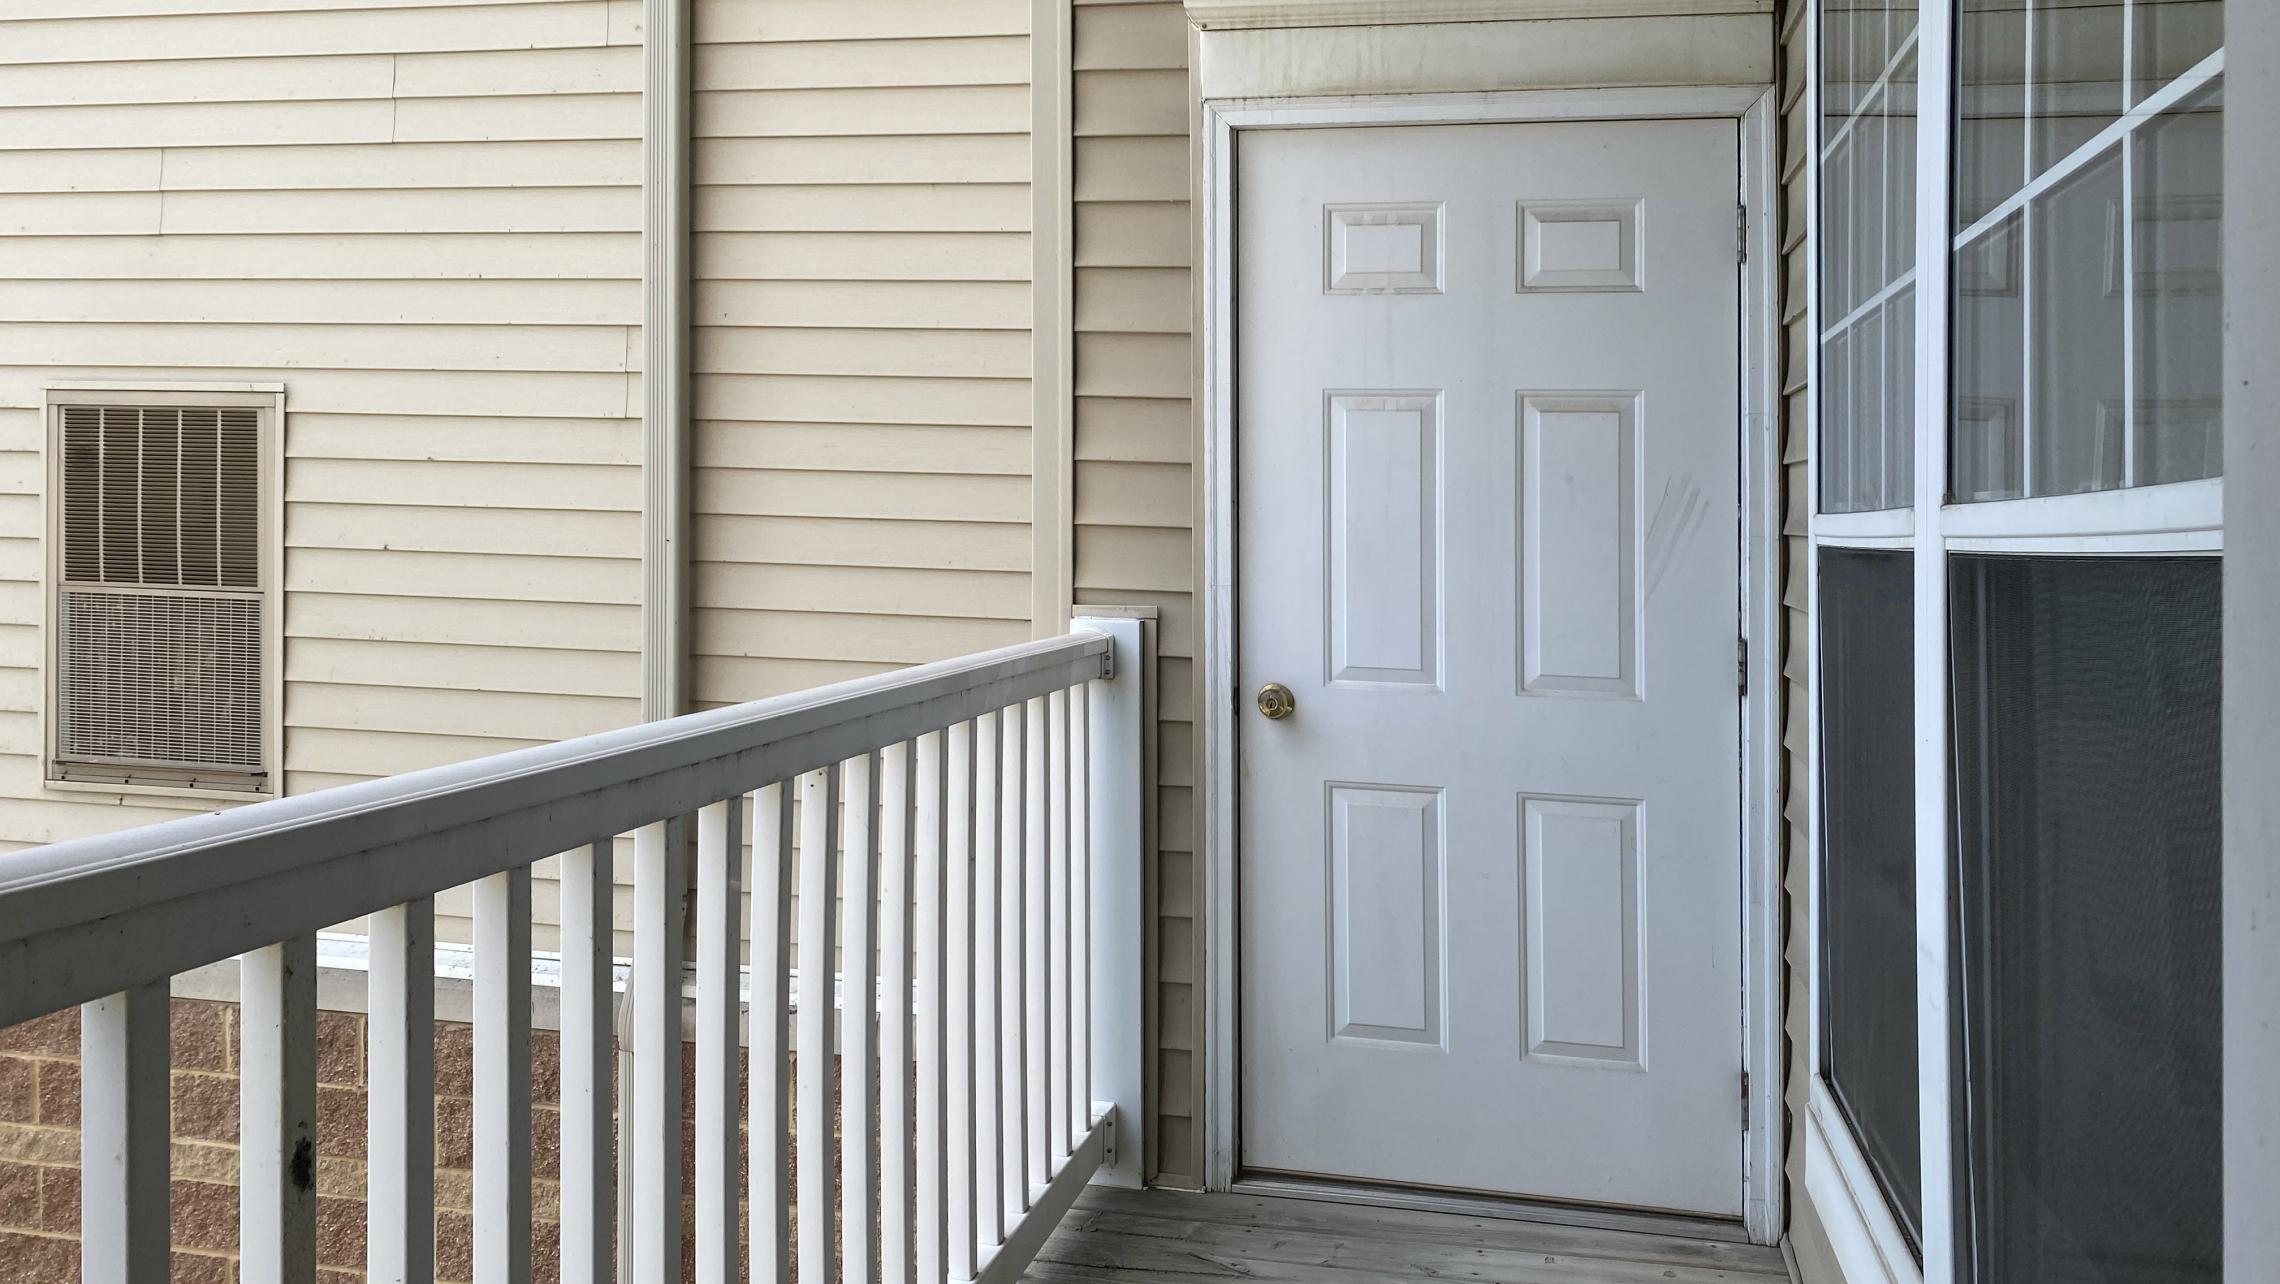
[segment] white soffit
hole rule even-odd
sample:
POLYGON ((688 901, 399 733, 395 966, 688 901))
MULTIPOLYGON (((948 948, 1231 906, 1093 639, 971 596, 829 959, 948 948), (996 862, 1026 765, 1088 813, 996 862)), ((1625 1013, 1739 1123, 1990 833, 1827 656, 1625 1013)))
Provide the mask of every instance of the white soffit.
MULTIPOLYGON (((1505 0, 1497 6, 1529 20, 1230 28, 1201 32, 1196 61, 1198 91, 1208 101, 1407 94, 1771 85, 1776 36, 1770 11, 1672 14, 1657 16, 1607 16, 1614 4, 1588 17, 1539 18, 1554 0, 1505 0)), ((1280 9, 1384 7, 1384 0, 1285 0, 1280 9)), ((1404 15, 1455 5, 1460 0, 1417 0, 1404 15)), ((1237 0, 1188 0, 1191 17, 1199 6, 1233 5, 1237 0)), ((1579 8, 1572 0, 1558 0, 1563 9, 1579 8)), ((1478 9, 1489 0, 1461 0, 1478 9)), ((1727 9, 1750 0, 1723 0, 1727 9)), ((1680 0, 1638 0, 1649 5, 1680 0)))
POLYGON ((1774 0, 1184 0, 1189 21, 1202 30, 1587 18, 1771 13, 1774 0))

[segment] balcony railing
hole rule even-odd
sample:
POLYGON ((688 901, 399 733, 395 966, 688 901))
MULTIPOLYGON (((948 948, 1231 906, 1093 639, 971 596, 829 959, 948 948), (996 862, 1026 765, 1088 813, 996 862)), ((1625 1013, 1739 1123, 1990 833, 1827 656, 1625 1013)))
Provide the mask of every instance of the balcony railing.
POLYGON ((561 855, 561 1280, 660 1283, 683 1277, 684 1117, 693 1123, 696 1280, 816 1284, 1015 1280, 1085 1183, 1106 1169, 1129 1181, 1139 1092, 1140 626, 1133 620, 1097 619, 1063 637, 469 762, 52 846, 0 862, 0 1027, 81 1005, 83 1280, 88 1284, 164 1281, 169 1271, 169 980, 236 956, 241 1007, 240 1278, 248 1284, 315 1277, 316 933, 370 916, 368 1267, 373 1281, 431 1281, 434 1261, 434 895, 474 885, 474 1279, 517 1284, 531 1277, 531 866, 561 855), (617 1090, 612 898, 614 840, 631 835, 635 915, 625 997, 632 1065, 617 1090), (694 929, 694 1101, 683 1102, 685 947, 694 929), (749 1098, 739 1101, 741 939, 750 943, 749 1098), (624 1182, 630 1254, 612 1252, 624 1182), (696 921, 687 922, 692 825, 696 921), (799 1002, 794 971, 821 991, 799 1002), (738 1175, 748 1120, 749 1188, 738 1175))

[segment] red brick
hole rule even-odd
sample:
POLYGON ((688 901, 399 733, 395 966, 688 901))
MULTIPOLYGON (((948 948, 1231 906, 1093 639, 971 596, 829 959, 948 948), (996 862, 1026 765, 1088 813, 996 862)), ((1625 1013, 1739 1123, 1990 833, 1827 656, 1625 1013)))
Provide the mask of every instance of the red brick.
POLYGON ((39 1283, 73 1281, 79 1278, 79 1243, 73 1239, 31 1236, 0 1230, 0 1264, 6 1264, 9 1280, 33 1281, 39 1283))
POLYGON ((175 1251, 171 1256, 172 1270, 172 1284, 236 1284, 236 1263, 232 1258, 175 1251))
POLYGON ((37 1119, 37 1062, 14 1055, 0 1055, 0 1122, 30 1123, 37 1119))
POLYGON ((531 1088, 533 1103, 554 1104, 559 1102, 560 1079, 559 1034, 551 1031, 533 1030, 531 1037, 531 1088))
POLYGON ((60 1233, 77 1234, 80 1228, 81 1200, 80 1176, 76 1169, 44 1166, 41 1170, 42 1192, 42 1229, 60 1233))
POLYGON ((473 1041, 472 1027, 465 1024, 438 1022, 435 1031, 435 1072, 436 1092, 439 1097, 472 1097, 473 1041))
POLYGON ((39 1229, 41 1225, 39 1169, 27 1164, 0 1163, 0 1226, 24 1229, 39 1229))
POLYGON ((361 1085, 364 1081, 364 1020, 357 1014, 320 1011, 317 1016, 317 1078, 320 1083, 350 1086, 361 1085))
POLYGON ((467 1213, 438 1212, 436 1220, 436 1269, 438 1281, 463 1282, 472 1279, 472 1221, 467 1213))
POLYGON ((0 1030, 0 1051, 21 1052, 47 1056, 78 1057, 80 1049, 78 1008, 71 1008, 0 1030))
POLYGON ((237 1248, 239 1208, 238 1187, 198 1182, 175 1181, 171 1188, 172 1237, 175 1248, 234 1253, 237 1248))
POLYGON ((557 1178, 561 1168, 561 1118, 558 1108, 537 1107, 532 1110, 532 1169, 534 1177, 557 1178))
POLYGON ((362 1270, 366 1263, 366 1240, 367 1210, 365 1204, 351 1200, 319 1197, 317 1211, 317 1257, 319 1265, 362 1270))
POLYGON ((534 1284, 555 1284, 560 1278, 560 1230, 555 1224, 534 1221, 532 1228, 531 1277, 534 1284))
POLYGON ((438 1168, 471 1170, 473 1166, 472 1107, 470 1102, 453 1098, 440 1098, 435 1102, 436 1124, 435 1162, 438 1168))
POLYGON ((70 1061, 47 1060, 38 1063, 39 1123, 73 1127, 79 1125, 81 1092, 78 1063, 70 1061))
POLYGON ((319 1087, 317 1094, 317 1147, 320 1155, 362 1158, 367 1154, 367 1118, 366 1095, 361 1088, 319 1087))
POLYGON ((241 1087, 237 1078, 204 1074, 176 1073, 172 1078, 173 1131, 175 1136, 234 1143, 238 1138, 238 1111, 241 1087))
POLYGON ((203 1000, 174 999, 170 1008, 171 1062, 174 1068, 225 1071, 231 1069, 230 1024, 227 1005, 203 1000))

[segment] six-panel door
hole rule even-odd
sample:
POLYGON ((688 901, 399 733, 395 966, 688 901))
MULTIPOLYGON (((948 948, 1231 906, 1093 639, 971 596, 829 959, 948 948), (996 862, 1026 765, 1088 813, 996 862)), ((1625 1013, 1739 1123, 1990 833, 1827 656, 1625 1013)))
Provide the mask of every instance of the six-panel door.
POLYGON ((1239 194, 1242 1163, 1248 1168, 1731 1214, 1741 1188, 1737 621, 1737 141, 1731 121, 1260 131, 1242 137, 1239 194), (1293 690, 1296 712, 1273 722, 1251 710, 1250 692, 1271 681, 1293 690))

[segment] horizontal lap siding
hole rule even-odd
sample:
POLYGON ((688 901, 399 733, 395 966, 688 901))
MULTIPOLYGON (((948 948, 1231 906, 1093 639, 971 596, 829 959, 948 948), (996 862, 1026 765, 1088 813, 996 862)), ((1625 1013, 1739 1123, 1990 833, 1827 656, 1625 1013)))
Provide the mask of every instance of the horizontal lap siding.
POLYGON ((1807 676, 1810 619, 1807 598, 1808 452, 1811 336, 1806 287, 1813 265, 1807 185, 1814 135, 1805 87, 1811 64, 1806 41, 1805 0, 1788 0, 1780 17, 1779 62, 1782 285, 1783 558, 1782 716, 1784 757, 1783 898, 1785 985, 1784 1035, 1787 1057, 1784 1102, 1790 1240, 1799 1267, 1806 1281, 1841 1280, 1821 1222, 1804 1186, 1806 1094, 1815 1071, 1808 1059, 1809 1016, 1807 974, 1812 943, 1807 909, 1810 851, 1808 823, 1813 797, 1809 761, 1810 709, 1807 676))
POLYGON ((693 698, 700 708, 745 700, 1023 640, 1030 635, 1030 249, 1028 5, 1020 0, 696 0, 694 65, 695 411, 693 698))
MULTIPOLYGON (((620 726, 638 717, 640 65, 638 0, 410 0, 385 7, 321 0, 19 0, 0 19, 0 799, 0 850, 179 815, 194 801, 42 792, 38 759, 41 384, 54 379, 260 380, 286 384, 285 782, 293 793, 620 726)), ((466 938, 465 905, 447 896, 441 934, 466 938)), ((536 895, 544 921, 556 900, 549 882, 536 895)))
POLYGON ((1199 636, 1194 616, 1191 238, 1187 25, 1177 0, 1148 3, 1078 3, 1073 22, 1075 149, 1075 584, 1078 602, 1155 605, 1161 611, 1159 672, 1160 718, 1156 766, 1159 850, 1151 873, 1153 990, 1148 1038, 1156 1103, 1149 1154, 1159 1179, 1174 1185, 1200 1182, 1199 923, 1197 915, 1194 659, 1199 636))

